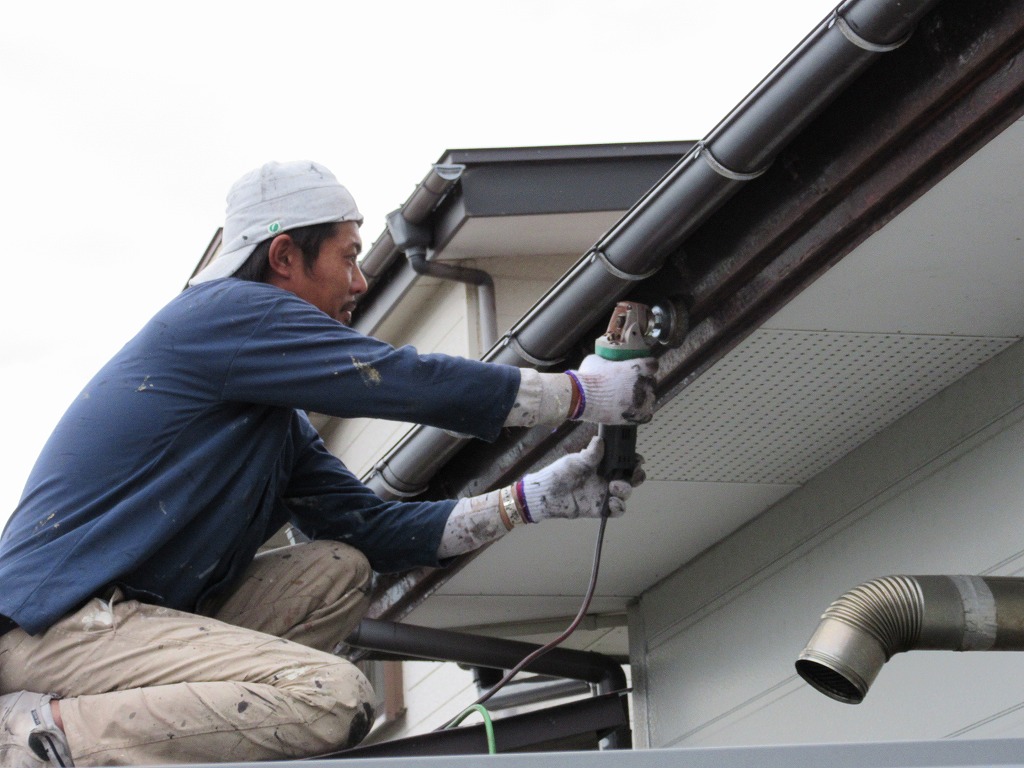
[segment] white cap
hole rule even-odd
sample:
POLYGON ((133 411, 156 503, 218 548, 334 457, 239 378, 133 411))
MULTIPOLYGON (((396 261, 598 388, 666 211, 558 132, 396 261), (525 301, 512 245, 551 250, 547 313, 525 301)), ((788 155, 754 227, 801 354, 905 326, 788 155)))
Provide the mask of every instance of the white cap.
POLYGON ((231 188, 227 196, 227 207, 220 255, 188 282, 192 285, 232 275, 243 265, 259 243, 294 228, 324 223, 353 221, 360 225, 363 220, 351 195, 325 166, 309 161, 283 163, 271 162, 242 176, 231 188))

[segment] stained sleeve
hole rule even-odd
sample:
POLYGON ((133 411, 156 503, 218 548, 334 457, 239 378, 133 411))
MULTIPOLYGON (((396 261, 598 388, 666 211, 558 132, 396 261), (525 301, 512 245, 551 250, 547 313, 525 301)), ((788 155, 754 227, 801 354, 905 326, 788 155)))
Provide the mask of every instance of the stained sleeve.
POLYGON ((232 356, 221 395, 223 399, 290 407, 344 418, 370 417, 428 425, 489 440, 496 438, 515 400, 521 378, 516 367, 439 354, 420 354, 410 346, 396 348, 348 328, 297 298, 286 296, 274 304, 232 356))
POLYGON ((331 539, 351 545, 366 555, 374 569, 379 572, 393 572, 421 566, 438 567, 437 549, 455 501, 387 501, 381 499, 351 473, 340 460, 328 452, 312 426, 302 414, 296 414, 296 459, 283 500, 292 514, 292 523, 312 539, 331 539))

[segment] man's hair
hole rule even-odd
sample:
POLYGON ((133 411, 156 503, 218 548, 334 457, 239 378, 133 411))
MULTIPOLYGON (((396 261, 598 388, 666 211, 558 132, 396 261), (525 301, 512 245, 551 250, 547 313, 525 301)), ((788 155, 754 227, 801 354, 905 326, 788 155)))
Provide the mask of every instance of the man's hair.
MULTIPOLYGON (((295 228, 283 233, 289 235, 302 254, 305 268, 307 272, 311 271, 319 254, 322 244, 336 233, 338 222, 328 222, 295 228)), ((273 237, 261 242, 232 277, 257 282, 267 282, 270 276, 269 252, 273 237)))

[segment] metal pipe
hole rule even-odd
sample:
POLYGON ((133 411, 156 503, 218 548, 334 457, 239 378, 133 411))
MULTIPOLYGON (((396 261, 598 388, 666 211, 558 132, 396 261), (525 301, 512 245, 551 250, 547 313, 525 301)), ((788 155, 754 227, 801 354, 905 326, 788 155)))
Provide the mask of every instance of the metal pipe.
MULTIPOLYGON (((493 278, 483 270, 426 260, 427 254, 433 241, 433 231, 425 219, 418 222, 409 218, 407 214, 407 206, 392 212, 386 216, 387 228, 396 250, 404 253, 415 274, 470 284, 477 286, 478 309, 481 343, 484 349, 491 349, 497 338, 496 303, 493 278)), ((421 215, 426 203, 418 202, 415 195, 410 210, 421 215)))
POLYGON ((497 342, 496 298, 493 278, 485 271, 467 267, 438 262, 427 261, 424 251, 410 249, 406 254, 408 262, 416 274, 435 277, 444 280, 456 281, 477 286, 478 315, 482 350, 488 350, 497 342))
POLYGON ((525 682, 521 684, 510 683, 506 688, 488 700, 487 704, 488 710, 495 711, 526 706, 572 696, 580 696, 591 692, 590 685, 585 682, 568 679, 537 682, 525 682))
MULTIPOLYGON (((348 646, 379 651, 394 656, 456 662, 472 666, 499 669, 510 669, 539 647, 530 643, 372 619, 364 619, 343 642, 348 646)), ((549 676, 584 681, 599 685, 603 692, 621 691, 627 687, 625 675, 619 664, 607 657, 593 652, 554 648, 528 665, 524 670, 549 676)))
MULTIPOLYGON (((429 660, 455 662, 472 666, 508 670, 541 646, 523 642, 364 618, 345 640, 344 645, 382 652, 391 658, 417 658, 429 660)), ((620 665, 612 659, 593 652, 553 648, 527 665, 524 670, 548 676, 595 683, 598 694, 626 691, 629 684, 620 665)), ((629 749, 632 745, 632 733, 627 725, 610 732, 603 742, 606 749, 629 749)))
MULTIPOLYGON (((873 61, 906 39, 918 21, 938 0, 912 0, 895 4, 888 0, 848 0, 826 19, 717 126, 625 214, 623 218, 584 255, 499 342, 484 359, 519 366, 548 367, 556 365, 575 346, 580 333, 596 324, 637 282, 654 274, 681 242, 747 182, 763 172, 777 153, 786 145, 873 61)), ((465 444, 465 440, 426 426, 415 428, 377 464, 365 483, 377 493, 390 498, 394 489, 408 495, 424 488, 431 477, 465 444)))
POLYGON ((891 576, 868 581, 851 590, 832 603, 796 663, 796 670, 805 681, 824 694, 844 703, 860 704, 883 666, 895 653, 914 650, 984 651, 993 650, 1024 650, 1024 578, 956 576, 891 576))
POLYGON ((460 178, 465 169, 465 165, 457 164, 434 164, 431 170, 410 196, 402 208, 403 214, 410 222, 419 223, 427 220, 447 192, 460 178))
MULTIPOLYGON (((421 224, 428 219, 441 200, 458 180, 465 169, 465 165, 455 164, 434 164, 428 173, 401 207, 403 217, 412 224, 421 224)), ((391 234, 387 228, 384 233, 373 243, 360 262, 360 268, 370 285, 375 283, 400 255, 391 234)))

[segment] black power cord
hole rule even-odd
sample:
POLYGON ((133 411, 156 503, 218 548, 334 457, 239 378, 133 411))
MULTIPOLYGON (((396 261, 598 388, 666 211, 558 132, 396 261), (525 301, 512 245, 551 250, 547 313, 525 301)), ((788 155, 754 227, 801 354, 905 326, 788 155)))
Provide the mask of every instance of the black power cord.
MULTIPOLYGON (((463 711, 482 705, 498 692, 516 675, 531 663, 562 643, 576 630, 588 611, 596 588, 606 527, 608 519, 606 499, 606 508, 600 519, 600 523, 593 560, 589 584, 581 606, 575 618, 565 630, 557 637, 530 653, 507 672, 502 678, 467 707, 463 711)), ((447 729, 457 722, 462 715, 461 714, 434 730, 439 731, 447 729)))

